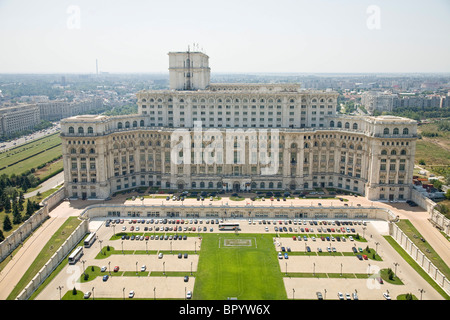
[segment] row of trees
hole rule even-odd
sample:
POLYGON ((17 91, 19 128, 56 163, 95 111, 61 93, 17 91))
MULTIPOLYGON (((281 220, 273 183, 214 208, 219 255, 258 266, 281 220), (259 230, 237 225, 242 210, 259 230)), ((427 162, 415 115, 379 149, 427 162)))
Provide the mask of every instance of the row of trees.
POLYGON ((5 215, 2 226, 2 230, 0 230, 0 242, 5 239, 3 231, 10 231, 13 227, 13 225, 17 225, 27 220, 36 210, 40 208, 39 204, 29 199, 25 201, 24 191, 36 183, 34 175, 29 176, 25 175, 16 176, 14 174, 10 176, 4 174, 0 176, 0 212, 4 212, 5 215))

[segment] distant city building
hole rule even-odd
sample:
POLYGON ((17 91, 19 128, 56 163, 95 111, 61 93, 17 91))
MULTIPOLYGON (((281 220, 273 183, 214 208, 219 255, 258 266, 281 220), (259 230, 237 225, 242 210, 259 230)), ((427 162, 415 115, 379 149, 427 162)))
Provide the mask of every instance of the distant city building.
POLYGON ((63 152, 65 189, 69 198, 106 198, 113 193, 142 186, 176 190, 225 190, 239 192, 254 190, 269 191, 299 191, 320 188, 336 188, 363 195, 372 200, 400 200, 410 198, 418 122, 410 119, 388 116, 379 117, 336 115, 338 93, 333 91, 303 90, 296 83, 209 83, 208 56, 200 52, 170 52, 169 57, 170 88, 166 90, 144 90, 137 93, 138 114, 119 116, 88 115, 71 117, 61 121, 61 135, 63 152))
POLYGON ((394 106, 394 100, 396 97, 396 95, 390 93, 374 91, 366 91, 361 96, 361 104, 365 107, 367 111, 371 114, 376 110, 381 112, 385 111, 389 112, 393 110, 394 106))
POLYGON ((39 109, 35 104, 23 104, 10 107, 0 108, 1 135, 8 135, 17 132, 31 129, 35 126, 40 122, 39 109))

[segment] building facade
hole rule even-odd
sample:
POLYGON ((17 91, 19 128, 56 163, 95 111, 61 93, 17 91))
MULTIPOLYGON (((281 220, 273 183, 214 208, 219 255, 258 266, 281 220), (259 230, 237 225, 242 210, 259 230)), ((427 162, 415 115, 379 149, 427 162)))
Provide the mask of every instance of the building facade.
POLYGON ((0 118, 1 124, 0 126, 1 130, 0 135, 9 135, 15 132, 27 130, 32 129, 40 122, 39 109, 35 104, 21 104, 14 106, 10 107, 0 108, 0 118))
POLYGON ((400 200, 409 198, 412 179, 417 125, 413 120, 391 116, 373 117, 344 116, 336 114, 338 93, 330 91, 303 90, 297 84, 209 84, 208 56, 200 52, 175 52, 169 54, 170 89, 166 90, 146 90, 138 92, 138 114, 112 117, 102 116, 76 116, 60 121, 67 196, 75 198, 105 198, 118 191, 144 186, 178 190, 232 190, 237 192, 253 190, 311 190, 315 188, 337 188, 364 195, 370 199, 400 200))

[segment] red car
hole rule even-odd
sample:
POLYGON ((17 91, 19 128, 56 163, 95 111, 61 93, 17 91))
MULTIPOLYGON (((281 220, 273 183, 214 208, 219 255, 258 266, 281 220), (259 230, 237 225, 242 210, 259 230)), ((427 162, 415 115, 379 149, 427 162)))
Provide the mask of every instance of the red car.
POLYGON ((295 240, 296 240, 296 236, 293 236, 292 239, 295 240))
POLYGON ((309 229, 307 228, 304 229, 306 230, 304 231, 309 232, 309 229))
POLYGON ((115 266, 114 268, 114 272, 118 272, 119 270, 119 266, 115 266))
POLYGON ((368 259, 367 255, 363 255, 364 260, 368 260, 368 259))

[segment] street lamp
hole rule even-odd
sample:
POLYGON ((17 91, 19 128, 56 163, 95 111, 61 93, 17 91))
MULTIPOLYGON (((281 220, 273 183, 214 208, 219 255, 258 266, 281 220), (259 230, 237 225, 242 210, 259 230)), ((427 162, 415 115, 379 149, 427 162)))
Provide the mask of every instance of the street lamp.
POLYGON ((58 285, 57 290, 59 289, 60 293, 60 301, 62 299, 61 296, 61 291, 63 287, 64 289, 64 286, 59 286, 58 285))
POLYGON ((420 294, 421 292, 421 296, 420 300, 422 300, 422 294, 426 291, 423 289, 419 289, 420 294))
POLYGON ((395 267, 395 269, 394 274, 396 278, 397 276, 396 274, 397 266, 400 264, 395 262, 393 263, 395 267))
POLYGON ((163 275, 165 275, 165 262, 163 262, 163 275))

